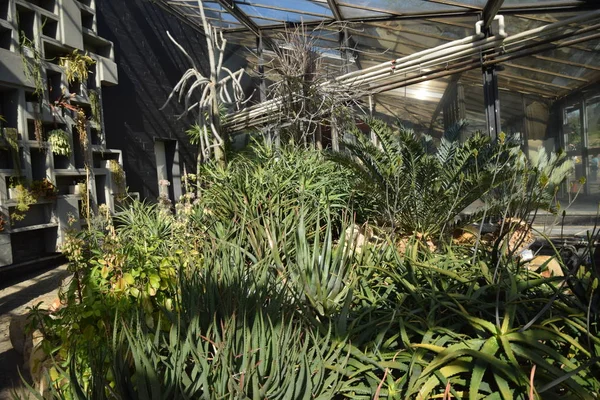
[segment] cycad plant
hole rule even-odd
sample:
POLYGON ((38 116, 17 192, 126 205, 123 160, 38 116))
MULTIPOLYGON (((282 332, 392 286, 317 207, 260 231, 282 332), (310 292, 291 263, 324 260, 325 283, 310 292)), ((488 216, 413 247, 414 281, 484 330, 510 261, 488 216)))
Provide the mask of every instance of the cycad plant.
POLYGON ((344 165, 355 167, 372 187, 378 197, 381 206, 380 210, 386 221, 391 224, 395 231, 409 235, 415 233, 436 238, 439 234, 447 233, 457 217, 465 208, 485 194, 495 185, 499 184, 504 175, 498 172, 507 165, 506 160, 502 160, 503 149, 487 137, 480 134, 475 134, 462 143, 458 141, 459 134, 466 124, 462 122, 444 134, 438 147, 433 146, 430 138, 417 136, 414 131, 401 126, 396 131, 381 120, 369 120, 368 124, 373 134, 377 137, 379 145, 375 145, 364 135, 357 133, 357 141, 353 143, 349 142, 345 144, 356 161, 346 158, 344 165))
POLYGON ((530 213, 540 210, 556 213, 560 206, 556 199, 560 186, 573 171, 574 167, 574 162, 568 158, 564 152, 548 154, 542 146, 530 159, 516 146, 511 146, 510 151, 510 162, 506 167, 504 173, 505 178, 492 190, 483 197, 488 210, 488 215, 517 218, 521 220, 529 220, 530 213))

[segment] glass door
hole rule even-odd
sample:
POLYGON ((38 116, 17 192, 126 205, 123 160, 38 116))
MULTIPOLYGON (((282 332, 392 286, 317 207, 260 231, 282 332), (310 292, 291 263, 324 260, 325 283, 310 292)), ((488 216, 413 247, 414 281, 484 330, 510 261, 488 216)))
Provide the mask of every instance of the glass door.
POLYGON ((575 162, 575 170, 567 179, 567 190, 572 194, 578 193, 583 194, 586 192, 585 187, 581 184, 586 176, 586 172, 585 147, 583 127, 582 108, 580 103, 564 107, 563 132, 563 144, 568 157, 569 157, 575 162))

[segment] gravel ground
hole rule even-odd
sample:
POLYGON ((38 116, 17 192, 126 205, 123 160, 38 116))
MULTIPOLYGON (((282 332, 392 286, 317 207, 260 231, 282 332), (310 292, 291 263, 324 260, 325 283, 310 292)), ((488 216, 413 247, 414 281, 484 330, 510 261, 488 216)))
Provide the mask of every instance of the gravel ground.
MULTIPOLYGON (((9 325, 12 317, 26 313, 27 308, 42 301, 49 305, 56 299, 58 289, 62 281, 69 275, 65 265, 53 269, 28 273, 23 276, 4 279, 0 274, 0 396, 0 400, 13 399, 12 394, 21 387, 21 379, 18 372, 23 362, 22 356, 13 349, 9 335, 9 325)), ((28 397, 21 394, 23 398, 28 397)))

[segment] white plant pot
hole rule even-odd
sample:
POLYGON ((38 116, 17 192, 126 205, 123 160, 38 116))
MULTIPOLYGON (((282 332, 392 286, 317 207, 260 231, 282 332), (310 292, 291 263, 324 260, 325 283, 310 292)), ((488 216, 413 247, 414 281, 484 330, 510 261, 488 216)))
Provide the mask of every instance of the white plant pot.
POLYGON ((10 200, 11 199, 15 199, 17 196, 17 189, 15 188, 9 188, 8 191, 10 200))
POLYGON ((78 185, 70 185, 69 188, 69 194, 78 195, 79 195, 81 191, 80 190, 80 186, 78 185))

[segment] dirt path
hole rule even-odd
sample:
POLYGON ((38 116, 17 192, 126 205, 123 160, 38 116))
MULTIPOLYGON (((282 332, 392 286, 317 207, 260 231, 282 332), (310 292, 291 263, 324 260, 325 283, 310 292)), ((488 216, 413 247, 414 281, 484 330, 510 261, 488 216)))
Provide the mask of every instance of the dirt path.
POLYGON ((18 370, 23 361, 22 356, 13 349, 9 335, 9 326, 11 317, 25 313, 27 308, 42 301, 50 305, 57 296, 57 292, 62 280, 69 276, 65 265, 52 269, 30 273, 18 278, 12 278, 5 281, 0 281, 0 400, 12 399, 12 393, 21 386, 21 380, 18 370))

